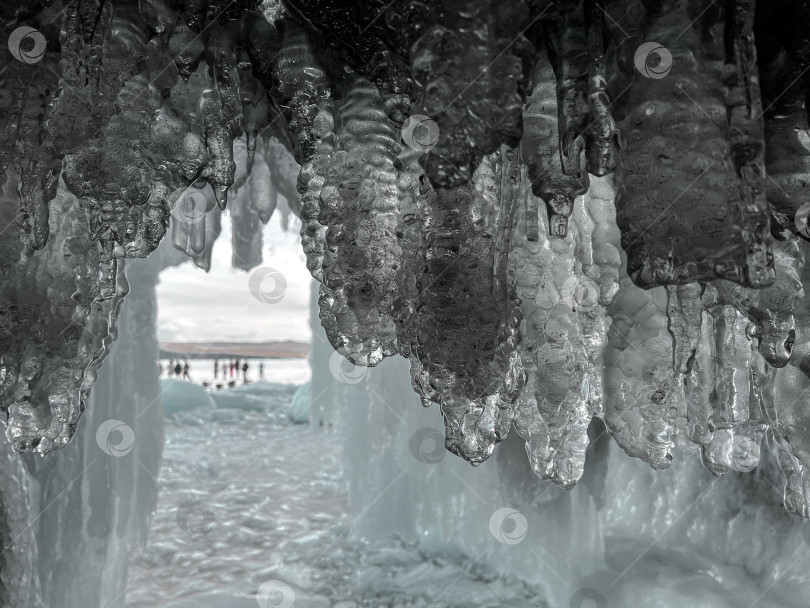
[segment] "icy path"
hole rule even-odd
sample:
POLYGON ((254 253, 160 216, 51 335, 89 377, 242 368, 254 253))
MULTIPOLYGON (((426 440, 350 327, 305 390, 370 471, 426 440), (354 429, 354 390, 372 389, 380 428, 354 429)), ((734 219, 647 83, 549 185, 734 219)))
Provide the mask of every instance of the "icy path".
POLYGON ((518 581, 504 579, 461 555, 428 556, 392 539, 388 546, 370 548, 353 538, 337 434, 289 422, 285 413, 292 389, 268 384, 252 387, 251 392, 260 391, 269 404, 268 412, 221 409, 174 414, 166 422, 166 446, 159 480, 160 498, 150 531, 148 549, 130 558, 128 608, 293 608, 281 591, 294 593, 294 608, 375 608, 458 607, 525 608, 546 606, 532 589, 518 581), (257 601, 256 592, 267 581, 276 581, 289 587, 264 596, 263 603, 257 601))

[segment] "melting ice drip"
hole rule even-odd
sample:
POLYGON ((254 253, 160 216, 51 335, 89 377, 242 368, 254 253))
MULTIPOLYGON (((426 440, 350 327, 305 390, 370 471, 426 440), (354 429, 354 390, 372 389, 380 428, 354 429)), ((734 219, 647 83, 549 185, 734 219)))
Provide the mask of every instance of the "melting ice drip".
POLYGON ((434 3, 322 0, 240 2, 143 0, 138 4, 107 1, 2 8, 10 52, 2 56, 6 92, 0 99, 2 196, 19 204, 0 206, 5 229, 0 236, 0 405, 7 415, 6 433, 15 450, 45 453, 68 443, 114 334, 117 307, 127 290, 122 260, 150 255, 173 220, 172 243, 206 269, 223 208, 231 206, 236 266, 248 270, 260 262, 261 232, 282 193, 300 215, 307 266, 321 284, 320 317, 331 344, 354 364, 372 366, 397 353, 410 359, 413 386, 425 404, 438 403, 446 422, 446 447, 475 465, 485 460, 513 426, 524 440, 537 475, 569 488, 583 475, 589 420, 598 415, 627 454, 666 468, 677 451, 698 453, 713 474, 755 468, 763 439, 776 445, 787 480, 785 505, 805 517, 810 509, 810 420, 802 401, 810 380, 810 313, 803 301, 806 208, 802 205, 810 158, 801 74, 808 68, 808 9, 738 0, 694 13, 687 2, 665 0, 653 6, 640 0, 448 0, 434 3), (37 54, 21 45, 33 35, 37 54))

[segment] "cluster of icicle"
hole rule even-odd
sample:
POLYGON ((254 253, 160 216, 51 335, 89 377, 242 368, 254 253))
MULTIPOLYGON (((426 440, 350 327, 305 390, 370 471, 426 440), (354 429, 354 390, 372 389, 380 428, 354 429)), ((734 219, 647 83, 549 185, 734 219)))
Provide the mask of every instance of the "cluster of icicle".
POLYGON ((763 439, 775 446, 788 480, 785 505, 794 513, 808 515, 810 417, 802 412, 802 392, 810 381, 810 319, 802 299, 804 262, 795 219, 810 166, 803 88, 797 84, 810 54, 799 24, 810 19, 799 10, 785 38, 782 6, 735 0, 699 11, 679 0, 448 0, 436 3, 326 0, 279 1, 142 0, 138 8, 111 0, 15 9, 4 17, 40 30, 49 44, 41 62, 30 64, 5 56, 8 97, 0 159, 6 177, 3 196, 19 200, 18 229, 2 235, 0 401, 15 450, 47 452, 67 442, 114 329, 115 307, 126 290, 121 259, 150 254, 172 221, 172 243, 205 269, 225 205, 233 217, 234 266, 248 270, 260 262, 261 234, 282 193, 299 214, 308 269, 321 284, 320 317, 331 344, 354 364, 371 366, 397 353, 410 359, 414 388, 425 404, 438 403, 446 424, 446 447, 476 465, 485 460, 513 427, 525 441, 532 467, 540 477, 569 488, 583 475, 589 422, 598 415, 625 451, 659 469, 668 466, 676 451, 697 451, 713 474, 754 469, 763 439), (637 51, 654 39, 673 63, 650 68, 637 51), (439 137, 425 145, 405 123, 417 118, 439 137), (294 163, 301 167, 295 189, 288 182, 294 163))
POLYGON ((211 246, 219 232, 220 212, 231 194, 235 267, 249 269, 260 262, 261 227, 272 215, 278 193, 296 210, 299 196, 289 176, 295 161, 273 135, 287 136, 279 120, 274 121, 265 90, 253 74, 252 64, 242 43, 243 22, 252 18, 241 5, 225 13, 203 3, 191 3, 182 11, 178 3, 146 0, 138 5, 126 2, 31 2, 1 7, 4 41, 0 62, 3 94, 0 100, 0 173, 3 177, 0 240, 0 407, 7 414, 6 433, 15 450, 46 453, 68 443, 114 336, 118 306, 128 290, 123 259, 150 255, 164 237, 172 217, 172 242, 204 269, 210 265, 211 246), (237 174, 235 155, 255 171, 237 174))

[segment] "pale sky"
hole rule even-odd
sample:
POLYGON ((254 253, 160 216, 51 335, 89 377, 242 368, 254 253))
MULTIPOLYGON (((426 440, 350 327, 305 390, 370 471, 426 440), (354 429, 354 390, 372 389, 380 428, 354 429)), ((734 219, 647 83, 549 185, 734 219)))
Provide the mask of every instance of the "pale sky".
POLYGON ((290 339, 309 342, 311 336, 309 325, 309 298, 311 277, 305 266, 305 259, 299 241, 300 223, 293 215, 289 231, 285 233, 281 230, 280 215, 277 211, 264 229, 263 263, 249 273, 231 268, 231 221, 227 211, 222 217, 222 231, 213 248, 211 271, 207 273, 188 262, 179 267, 166 269, 161 273, 157 293, 159 310, 158 315, 158 336, 161 341, 199 342, 216 340, 258 342, 290 339), (253 296, 249 288, 250 275, 259 269, 268 267, 278 270, 286 281, 287 289, 281 298, 274 289, 272 279, 266 288, 272 290, 274 303, 263 303, 253 296))

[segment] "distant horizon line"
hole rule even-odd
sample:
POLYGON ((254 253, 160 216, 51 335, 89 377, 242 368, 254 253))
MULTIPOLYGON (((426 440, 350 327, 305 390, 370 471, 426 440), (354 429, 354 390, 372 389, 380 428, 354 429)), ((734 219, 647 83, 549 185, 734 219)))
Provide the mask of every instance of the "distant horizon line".
POLYGON ((175 345, 200 345, 223 344, 250 344, 254 345, 267 344, 296 343, 297 344, 311 344, 311 340, 299 340, 291 339, 272 340, 256 341, 219 339, 215 340, 190 341, 186 340, 157 340, 161 346, 170 344, 175 345))

